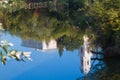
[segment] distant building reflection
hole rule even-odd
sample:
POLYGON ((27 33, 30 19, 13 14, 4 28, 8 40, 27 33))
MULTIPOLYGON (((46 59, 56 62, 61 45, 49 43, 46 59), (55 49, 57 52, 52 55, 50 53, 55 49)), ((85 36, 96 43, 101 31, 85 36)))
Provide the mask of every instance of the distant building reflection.
POLYGON ((90 49, 91 51, 89 44, 89 40, 88 42, 89 38, 86 36, 83 37, 84 41, 84 44, 81 46, 80 51, 80 68, 83 73, 86 74, 90 71, 91 65, 91 54, 90 49))
POLYGON ((44 41, 40 42, 33 40, 23 40, 22 42, 22 46, 31 48, 35 48, 37 50, 43 50, 44 51, 57 49, 57 42, 55 40, 51 40, 48 42, 44 41))

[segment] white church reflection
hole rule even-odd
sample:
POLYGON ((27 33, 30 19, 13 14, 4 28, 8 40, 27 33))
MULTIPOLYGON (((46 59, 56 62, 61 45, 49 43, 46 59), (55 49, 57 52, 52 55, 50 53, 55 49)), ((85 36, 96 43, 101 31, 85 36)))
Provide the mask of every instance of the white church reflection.
POLYGON ((22 46, 36 49, 36 50, 40 50, 44 51, 53 50, 57 49, 57 44, 56 40, 52 40, 54 39, 50 40, 51 41, 47 42, 44 40, 40 42, 33 40, 22 40, 22 46))
POLYGON ((91 66, 91 54, 90 50, 91 50, 89 43, 89 38, 86 36, 84 36, 83 39, 84 39, 84 43, 80 48, 80 67, 81 71, 85 74, 89 73, 91 66))

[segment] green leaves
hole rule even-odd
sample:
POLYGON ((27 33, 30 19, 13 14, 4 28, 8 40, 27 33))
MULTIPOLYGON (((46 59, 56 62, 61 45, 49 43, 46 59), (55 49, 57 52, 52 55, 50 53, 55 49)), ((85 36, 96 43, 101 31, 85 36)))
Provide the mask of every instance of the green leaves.
POLYGON ((4 46, 2 47, 6 54, 8 54, 9 53, 7 44, 6 46, 4 46))
POLYGON ((98 34, 96 35, 97 37, 97 41, 101 41, 98 43, 102 44, 102 47, 115 46, 118 44, 115 42, 117 38, 115 37, 120 35, 116 35, 120 29, 120 7, 119 3, 120 5, 120 0, 105 0, 99 1, 101 0, 95 0, 92 4, 86 6, 88 7, 85 7, 85 11, 86 9, 85 13, 89 18, 88 22, 91 24, 92 24, 92 30, 94 30, 94 33, 98 34), (100 33, 101 32, 103 33, 100 33))
POLYGON ((1 62, 5 65, 6 63, 6 56, 3 55, 2 51, 0 51, 1 62))
POLYGON ((0 59, 3 65, 4 64, 5 66, 7 59, 13 58, 11 59, 14 59, 18 61, 26 61, 24 59, 32 60, 30 57, 31 52, 22 52, 15 50, 10 50, 9 47, 12 46, 13 46, 13 44, 6 41, 7 40, 4 40, 0 41, 0 59))

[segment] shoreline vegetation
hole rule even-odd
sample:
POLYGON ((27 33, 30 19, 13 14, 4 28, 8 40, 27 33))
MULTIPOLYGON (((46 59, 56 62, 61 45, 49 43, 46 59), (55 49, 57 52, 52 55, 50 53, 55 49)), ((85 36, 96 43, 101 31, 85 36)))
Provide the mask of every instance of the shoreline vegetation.
POLYGON ((49 6, 50 5, 46 2, 33 2, 29 3, 26 3, 24 6, 25 9, 29 9, 42 8, 48 8, 49 6))

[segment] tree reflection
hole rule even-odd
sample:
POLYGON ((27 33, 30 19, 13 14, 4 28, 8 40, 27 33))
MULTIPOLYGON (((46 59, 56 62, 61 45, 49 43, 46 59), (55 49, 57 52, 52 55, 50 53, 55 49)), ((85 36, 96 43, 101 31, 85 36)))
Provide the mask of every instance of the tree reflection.
MULTIPOLYGON (((120 72, 119 67, 120 67, 119 63, 119 59, 105 59, 106 64, 107 65, 102 68, 98 70, 96 68, 95 74, 94 72, 92 76, 94 76, 94 79, 101 80, 119 80, 120 78, 120 73, 119 75, 120 72)), ((102 65, 101 63, 100 65, 102 65)))
POLYGON ((63 18, 65 16, 62 14, 58 13, 59 16, 61 15, 61 17, 51 15, 52 13, 53 15, 53 12, 49 12, 49 10, 47 9, 40 9, 30 10, 20 9, 20 10, 10 13, 9 13, 5 16, 6 20, 6 24, 8 28, 9 33, 13 35, 19 36, 23 39, 26 40, 33 39, 39 41, 45 40, 46 41, 50 41, 48 40, 53 39, 57 40, 58 45, 58 49, 60 49, 59 52, 61 49, 62 48, 67 48, 65 49, 70 50, 74 51, 72 50, 79 48, 79 46, 80 46, 82 42, 82 38, 81 38, 84 33, 80 32, 82 31, 80 30, 74 26, 67 20, 63 18))
POLYGON ((77 80, 119 80, 120 78, 120 73, 119 75, 120 71, 119 69, 120 65, 119 62, 119 58, 114 58, 110 59, 112 58, 104 59, 97 59, 97 58, 92 61, 94 61, 98 62, 93 65, 91 65, 91 69, 89 73, 86 75, 82 77, 77 78, 77 80))
MULTIPOLYGON (((62 53, 63 48, 65 48, 72 51, 79 48, 82 42, 82 37, 85 32, 85 28, 86 27, 82 28, 83 25, 79 25, 78 24, 81 18, 74 15, 79 15, 79 13, 82 13, 78 11, 79 7, 83 7, 83 1, 79 1, 77 0, 78 2, 73 1, 71 2, 67 0, 63 1, 64 0, 61 0, 59 4, 61 6, 56 5, 57 9, 57 11, 53 9, 53 10, 46 8, 36 8, 31 10, 27 9, 20 8, 17 10, 11 11, 13 12, 8 11, 4 17, 6 24, 8 28, 9 33, 13 35, 19 36, 23 39, 26 40, 33 39, 39 41, 45 40, 46 41, 50 41, 48 40, 53 39, 57 41, 58 45, 59 52, 62 53), (73 7, 73 8, 71 7, 72 5, 78 5, 73 7), (78 3, 81 3, 80 6, 78 3), (79 26, 80 26, 82 27, 80 28, 79 26), (69 2, 69 6, 68 4, 69 2)), ((56 0, 52 2, 56 2, 56 0)), ((54 4, 58 4, 58 1, 57 3, 54 4)), ((83 14, 84 13, 80 14, 83 15, 83 14)), ((86 23, 85 24, 86 26, 86 23)))

